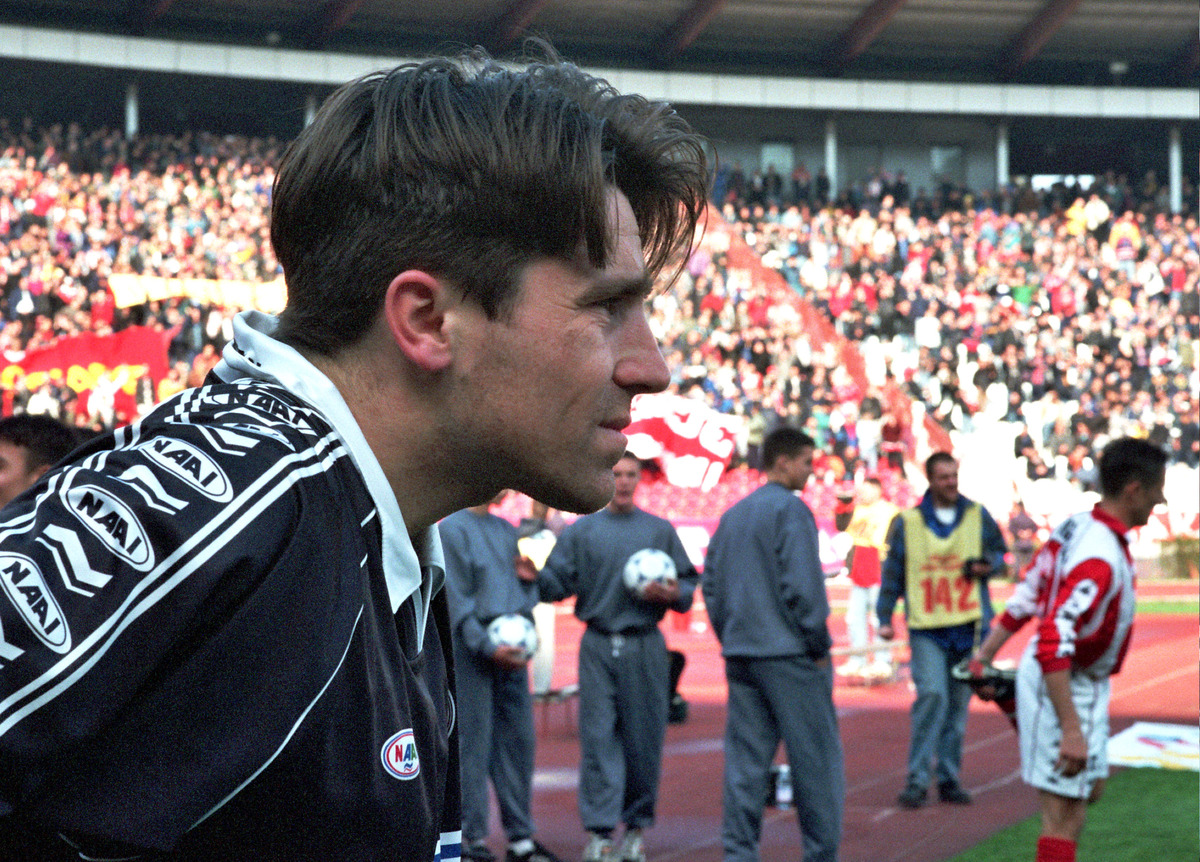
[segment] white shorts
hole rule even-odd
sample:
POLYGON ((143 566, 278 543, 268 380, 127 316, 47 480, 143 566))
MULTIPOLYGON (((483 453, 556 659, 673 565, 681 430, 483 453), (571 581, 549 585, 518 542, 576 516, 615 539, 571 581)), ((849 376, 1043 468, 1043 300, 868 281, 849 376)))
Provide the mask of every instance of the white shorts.
POLYGON ((1057 716, 1046 691, 1041 669, 1030 648, 1022 658, 1017 672, 1017 714, 1023 780, 1029 785, 1069 798, 1086 799, 1090 796, 1095 783, 1108 775, 1107 746, 1109 727, 1110 682, 1108 676, 1097 681, 1079 672, 1071 675, 1071 693, 1087 746, 1088 758, 1084 769, 1076 776, 1066 777, 1056 770, 1055 765, 1059 757, 1061 733, 1057 716))

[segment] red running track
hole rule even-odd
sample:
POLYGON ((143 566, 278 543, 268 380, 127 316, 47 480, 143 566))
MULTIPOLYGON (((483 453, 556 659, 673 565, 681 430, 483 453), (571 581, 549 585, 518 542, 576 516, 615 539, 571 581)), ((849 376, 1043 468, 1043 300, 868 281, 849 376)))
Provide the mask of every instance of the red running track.
MULTIPOLYGON (((914 811, 899 809, 894 800, 904 783, 912 692, 904 665, 895 681, 868 687, 839 683, 834 691, 846 758, 848 788, 841 862, 940 862, 967 849, 989 835, 1036 812, 1034 793, 1019 781, 1016 735, 993 705, 973 700, 965 745, 963 780, 975 802, 967 808, 934 803, 914 811)), ((725 693, 722 664, 716 643, 699 612, 690 627, 682 617, 663 623, 669 645, 688 655, 679 690, 691 705, 687 723, 668 727, 657 824, 645 834, 649 862, 721 862, 720 839, 722 752, 725 693)), ((1112 731, 1116 733, 1138 720, 1194 724, 1200 721, 1200 622, 1194 614, 1140 616, 1136 623, 1133 647, 1122 674, 1113 680, 1112 731)), ((538 741, 533 810, 540 840, 566 860, 578 859, 585 843, 576 806, 578 750, 574 702, 534 706, 538 741)), ((764 862, 802 859, 795 811, 766 810, 760 856, 764 862)), ((564 604, 557 615, 554 685, 575 682, 575 656, 582 627, 564 604)), ((1164 593, 1197 596, 1197 582, 1165 585, 1164 593)), ((1028 637, 1017 636, 999 656, 1016 660, 1028 637)), ((504 842, 493 810, 491 846, 503 858, 504 842)), ((845 642, 841 615, 833 619, 835 641, 845 642)), ((1144 583, 1138 592, 1147 598, 1158 591, 1154 583, 1144 583)), ((838 601, 837 586, 830 584, 835 605, 838 601)))

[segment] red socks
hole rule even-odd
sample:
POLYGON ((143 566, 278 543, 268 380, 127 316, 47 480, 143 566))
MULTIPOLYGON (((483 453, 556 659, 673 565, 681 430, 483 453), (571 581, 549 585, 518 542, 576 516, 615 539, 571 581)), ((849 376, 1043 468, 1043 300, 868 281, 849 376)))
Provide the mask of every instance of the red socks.
POLYGON ((1037 852, 1035 862, 1076 862, 1076 846, 1075 842, 1059 837, 1044 836, 1039 838, 1037 845, 1037 852))

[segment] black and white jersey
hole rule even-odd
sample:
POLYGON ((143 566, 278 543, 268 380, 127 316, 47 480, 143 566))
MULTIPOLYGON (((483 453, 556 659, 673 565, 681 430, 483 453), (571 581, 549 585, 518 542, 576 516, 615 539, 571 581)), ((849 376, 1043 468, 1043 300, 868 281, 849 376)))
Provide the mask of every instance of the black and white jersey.
MULTIPOLYGON (((89 444, 0 513, 0 798, 0 832, 17 820, 33 832, 47 859, 73 846, 71 858, 159 858, 207 860, 459 860, 461 832, 449 630, 436 528, 419 550, 411 546, 393 497, 381 503, 378 467, 341 406, 320 405, 268 373, 182 392, 138 423, 89 444)), ((251 342, 279 354, 287 350, 241 325, 235 355, 251 342)), ((241 375, 237 366, 222 368, 226 380, 241 375)))

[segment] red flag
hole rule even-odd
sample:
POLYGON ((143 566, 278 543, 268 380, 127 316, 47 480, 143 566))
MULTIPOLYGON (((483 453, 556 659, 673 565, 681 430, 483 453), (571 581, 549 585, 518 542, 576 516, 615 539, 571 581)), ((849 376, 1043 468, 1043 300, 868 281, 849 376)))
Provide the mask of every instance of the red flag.
POLYGON ((654 394, 638 396, 633 400, 631 425, 625 431, 629 439, 628 449, 639 458, 659 463, 668 482, 674 485, 708 490, 715 486, 734 454, 737 436, 744 422, 742 417, 721 414, 701 401, 676 395, 654 394))

